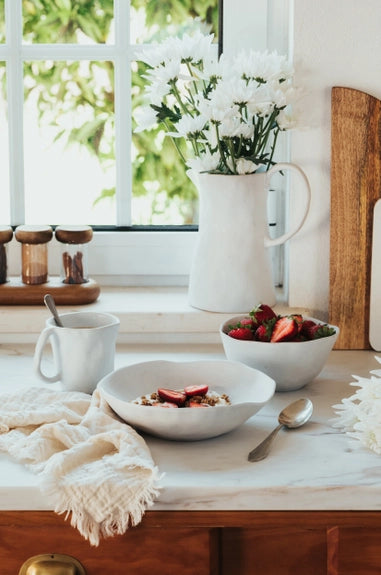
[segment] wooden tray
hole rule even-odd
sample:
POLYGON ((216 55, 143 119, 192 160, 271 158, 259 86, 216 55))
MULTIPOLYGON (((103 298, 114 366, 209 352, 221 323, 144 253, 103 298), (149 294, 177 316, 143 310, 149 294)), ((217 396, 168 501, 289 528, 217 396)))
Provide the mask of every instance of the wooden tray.
POLYGON ((54 298, 56 304, 63 305, 86 304, 94 302, 98 298, 100 291, 100 286, 93 280, 89 279, 88 282, 81 284, 64 284, 59 277, 51 277, 47 283, 36 285, 27 285, 22 283, 20 278, 16 277, 9 277, 7 283, 0 285, 0 305, 44 305, 43 297, 49 292, 54 298))
POLYGON ((340 334, 334 349, 370 349, 369 338, 370 282, 371 270, 373 214, 375 203, 381 195, 381 101, 361 91, 349 88, 335 87, 332 89, 331 112, 331 219, 330 256, 330 291, 329 318, 330 322, 339 326, 340 334))

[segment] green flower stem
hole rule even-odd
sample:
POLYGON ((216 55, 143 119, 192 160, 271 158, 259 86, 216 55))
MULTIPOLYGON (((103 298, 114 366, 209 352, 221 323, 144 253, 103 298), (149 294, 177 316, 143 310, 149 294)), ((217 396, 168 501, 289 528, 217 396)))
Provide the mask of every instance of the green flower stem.
MULTIPOLYGON (((191 67, 189 62, 187 60, 186 65, 186 66, 190 75, 193 79, 191 83, 193 85, 194 89, 194 93, 198 95, 199 92, 197 83, 195 79, 194 78, 191 67)), ((194 108, 196 108, 196 103, 192 93, 192 90, 188 89, 187 90, 187 91, 191 100, 191 102, 194 108)))
POLYGON ((221 159, 223 164, 227 170, 228 171, 230 171, 229 166, 228 166, 225 154, 219 134, 218 125, 219 124, 215 123, 216 136, 217 144, 221 159))
MULTIPOLYGON (((180 147, 176 140, 176 138, 171 138, 172 141, 176 149, 185 165, 187 161, 183 153, 182 152, 180 147)), ((171 131, 170 130, 170 128, 164 118, 162 121, 162 122, 167 132, 171 131)))
POLYGON ((268 171, 273 164, 273 158, 276 146, 277 140, 280 130, 278 127, 274 132, 274 136, 273 141, 271 148, 271 152, 268 164, 267 169, 268 171))
POLYGON ((169 83, 171 87, 172 93, 175 97, 180 107, 184 114, 188 115, 193 116, 193 115, 184 104, 174 80, 171 80, 169 83))

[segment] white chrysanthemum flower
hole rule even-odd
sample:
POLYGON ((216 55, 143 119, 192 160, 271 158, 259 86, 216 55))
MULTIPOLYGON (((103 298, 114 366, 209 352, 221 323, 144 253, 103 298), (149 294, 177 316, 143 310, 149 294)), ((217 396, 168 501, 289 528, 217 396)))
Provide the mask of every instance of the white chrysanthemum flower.
POLYGON ((159 82, 154 82, 147 86, 146 89, 145 96, 149 103, 157 106, 161 106, 165 97, 170 93, 170 87, 167 83, 159 82))
POLYGON ((222 55, 220 61, 214 58, 208 59, 204 59, 203 65, 203 69, 199 73, 200 78, 214 84, 218 81, 220 81, 223 76, 223 62, 222 55))
POLYGON ((249 174, 253 173, 258 169, 259 165, 251 161, 244 158, 239 158, 236 163, 236 173, 241 175, 245 174, 249 174))
POLYGON ((225 110, 232 109, 237 113, 242 106, 247 106, 248 102, 256 100, 256 88, 252 83, 248 84, 239 78, 237 79, 229 78, 228 80, 222 79, 211 94, 209 99, 211 107, 225 110))
POLYGON ((252 116, 256 116, 260 117, 265 118, 271 115, 274 110, 274 102, 264 100, 266 101, 252 101, 248 103, 248 113, 252 116))
POLYGON ((204 99, 199 106, 201 113, 209 122, 216 123, 220 123, 224 121, 237 115, 239 110, 236 106, 230 107, 218 106, 214 104, 214 102, 204 99))
POLYGON ((242 157, 236 160, 235 165, 231 157, 227 161, 227 165, 232 173, 239 175, 245 175, 254 173, 264 165, 258 164, 252 161, 242 157))
POLYGON ((287 110, 281 110, 278 115, 277 118, 277 124, 281 130, 290 130, 296 127, 297 123, 296 120, 292 114, 291 111, 287 110))
POLYGON ((279 54, 275 51, 271 53, 267 52, 262 52, 250 51, 249 53, 241 52, 234 58, 231 68, 234 72, 242 77, 258 79, 264 82, 270 82, 284 80, 291 78, 293 71, 292 67, 285 56, 279 54))
POLYGON ((227 137, 232 138, 237 137, 241 137, 245 139, 249 139, 253 137, 254 133, 254 127, 252 123, 250 124, 243 120, 238 116, 224 118, 221 122, 219 128, 219 134, 222 139, 227 137))
POLYGON ((364 445, 377 453, 381 454, 381 378, 372 375, 370 379, 358 377, 356 382, 352 382, 351 385, 358 387, 355 394, 348 398, 344 398, 340 404, 332 406, 337 416, 332 426, 341 428, 349 435, 358 440, 364 445))
POLYGON ((189 60, 195 62, 202 60, 211 56, 212 52, 211 53, 212 43, 214 38, 214 34, 204 35, 200 31, 196 31, 192 34, 186 34, 181 38, 177 38, 175 50, 177 49, 176 54, 178 56, 183 60, 189 60))
POLYGON ((154 68, 166 62, 174 56, 175 52, 175 48, 177 45, 177 38, 169 37, 163 42, 161 43, 154 42, 148 47, 142 50, 139 48, 136 50, 135 55, 136 59, 143 62, 147 64, 152 68, 154 68))
POLYGON ((359 440, 363 445, 381 455, 381 424, 370 419, 355 424, 354 431, 349 433, 350 436, 354 438, 359 440))
POLYGON ((157 113, 153 110, 151 106, 143 106, 136 109, 134 113, 134 118, 137 123, 137 126, 135 130, 136 133, 151 129, 157 125, 157 113))
POLYGON ((188 115, 182 117, 176 125, 176 132, 168 132, 167 135, 174 137, 186 137, 191 138, 200 135, 203 131, 205 127, 206 119, 204 116, 201 115, 193 117, 188 115))
POLYGON ((180 75, 181 71, 181 61, 178 59, 170 59, 165 62, 165 64, 159 66, 151 70, 148 70, 145 76, 149 81, 154 83, 161 84, 161 83, 166 84, 171 81, 176 81, 180 75))
POLYGON ((220 162, 220 157, 219 153, 212 153, 207 150, 199 156, 199 157, 187 160, 187 166, 192 170, 199 172, 208 172, 216 170, 220 162))

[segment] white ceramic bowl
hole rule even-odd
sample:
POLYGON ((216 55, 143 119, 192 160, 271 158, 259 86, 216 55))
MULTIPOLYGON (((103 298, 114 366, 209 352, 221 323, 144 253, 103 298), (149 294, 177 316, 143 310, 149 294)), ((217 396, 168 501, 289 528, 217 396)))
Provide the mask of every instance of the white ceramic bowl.
MULTIPOLYGON (((297 342, 282 342, 274 343, 235 339, 227 335, 229 325, 234 325, 247 316, 241 315, 232 318, 222 324, 220 328, 220 334, 227 359, 233 361, 237 361, 266 373, 276 382, 276 391, 290 391, 297 390, 314 380, 323 368, 339 334, 338 326, 329 325, 335 329, 336 333, 331 336, 309 341, 297 342)), ((305 317, 316 322, 323 323, 318 320, 305 317)))
POLYGON ((173 440, 199 440, 214 437, 228 432, 239 426, 256 413, 271 399, 275 391, 275 382, 268 376, 243 364, 226 360, 182 362, 160 361, 142 362, 118 369, 104 377, 97 386, 101 394, 113 410, 125 421, 138 430, 160 437, 173 440), (134 400, 142 395, 154 392, 159 388, 181 389, 188 385, 207 383, 209 390, 221 394, 226 393, 230 396, 231 406, 216 406, 208 409, 192 408, 171 409, 133 404, 134 400))

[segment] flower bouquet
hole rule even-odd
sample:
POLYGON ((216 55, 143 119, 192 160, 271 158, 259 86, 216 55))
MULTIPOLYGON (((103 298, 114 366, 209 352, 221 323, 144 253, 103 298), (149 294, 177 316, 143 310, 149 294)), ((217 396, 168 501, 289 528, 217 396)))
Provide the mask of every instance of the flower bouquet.
MULTIPOLYGON (((372 370, 369 378, 354 376, 357 381, 349 384, 358 388, 354 394, 347 398, 342 399, 342 403, 332 406, 337 416, 333 424, 334 427, 341 428, 348 436, 358 440, 360 444, 381 455, 381 370, 372 370)), ((376 360, 381 364, 381 358, 376 355, 376 360)))
POLYGON ((247 174, 268 170, 274 163, 274 154, 279 133, 294 127, 296 123, 291 106, 295 103, 298 92, 293 85, 293 70, 286 57, 274 52, 242 52, 232 57, 217 56, 212 34, 203 34, 198 30, 192 35, 184 34, 182 38, 172 37, 141 52, 137 58, 149 66, 146 76, 148 82, 145 95, 147 99, 146 105, 137 109, 135 117, 138 125, 136 131, 144 131, 162 122, 167 134, 171 136, 187 167, 196 172, 207 172, 217 174, 247 174), (185 157, 178 142, 179 138, 188 142, 189 157, 185 157))

